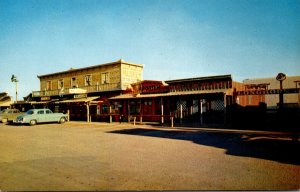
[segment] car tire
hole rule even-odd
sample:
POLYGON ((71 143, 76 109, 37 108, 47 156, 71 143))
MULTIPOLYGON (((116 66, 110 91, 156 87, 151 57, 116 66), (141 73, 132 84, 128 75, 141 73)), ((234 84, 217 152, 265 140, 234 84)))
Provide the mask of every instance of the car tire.
POLYGON ((36 120, 30 120, 29 124, 31 125, 29 126, 33 126, 37 124, 36 120))
POLYGON ((2 118, 2 123, 6 124, 8 121, 7 117, 6 119, 5 117, 3 120, 2 118))
POLYGON ((61 117, 59 123, 62 124, 66 122, 66 119, 63 117, 61 117))

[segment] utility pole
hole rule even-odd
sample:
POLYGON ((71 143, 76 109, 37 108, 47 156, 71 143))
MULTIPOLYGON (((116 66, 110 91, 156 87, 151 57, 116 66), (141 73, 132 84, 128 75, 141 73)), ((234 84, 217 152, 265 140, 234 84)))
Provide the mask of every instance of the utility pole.
POLYGON ((16 94, 15 103, 17 103, 18 99, 17 100, 18 94, 18 80, 16 75, 15 77, 14 73, 11 78, 11 82, 15 82, 16 84, 16 94))

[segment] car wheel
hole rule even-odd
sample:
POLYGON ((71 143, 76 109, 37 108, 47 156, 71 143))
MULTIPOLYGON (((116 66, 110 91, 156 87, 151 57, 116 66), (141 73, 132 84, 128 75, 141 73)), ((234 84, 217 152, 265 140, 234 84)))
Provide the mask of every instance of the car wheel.
POLYGON ((6 118, 4 119, 2 119, 2 123, 5 123, 3 124, 7 123, 8 119, 6 118))
POLYGON ((66 119, 62 117, 61 116, 59 123, 63 124, 64 122, 65 124, 66 119))
POLYGON ((30 126, 36 125, 37 124, 36 120, 30 120, 30 124, 29 122, 30 126))

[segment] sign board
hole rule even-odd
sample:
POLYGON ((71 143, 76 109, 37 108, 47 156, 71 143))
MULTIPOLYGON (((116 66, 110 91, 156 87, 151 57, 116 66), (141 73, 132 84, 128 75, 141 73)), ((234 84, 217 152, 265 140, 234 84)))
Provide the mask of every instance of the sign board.
POLYGON ((50 99, 50 97, 41 97, 41 101, 49 101, 50 99))
POLYGON ((238 95, 258 95, 275 94, 279 94, 281 93, 286 94, 299 93, 300 88, 291 88, 289 89, 281 89, 283 90, 278 89, 262 90, 254 90, 240 91, 236 91, 235 94, 238 95))
POLYGON ((69 93, 72 94, 77 94, 86 93, 87 91, 87 90, 79 88, 71 88, 73 89, 69 89, 69 93))
POLYGON ((80 94, 78 95, 74 95, 74 98, 78 99, 79 98, 87 98, 87 94, 80 94))

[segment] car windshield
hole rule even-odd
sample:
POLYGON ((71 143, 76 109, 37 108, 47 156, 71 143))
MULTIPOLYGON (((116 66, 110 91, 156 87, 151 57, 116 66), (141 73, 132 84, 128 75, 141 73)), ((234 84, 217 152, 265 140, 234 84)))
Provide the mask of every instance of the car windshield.
POLYGON ((30 110, 25 113, 28 115, 30 115, 34 113, 34 111, 32 110, 30 110))

